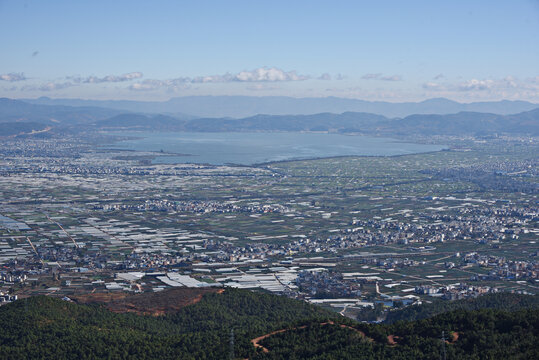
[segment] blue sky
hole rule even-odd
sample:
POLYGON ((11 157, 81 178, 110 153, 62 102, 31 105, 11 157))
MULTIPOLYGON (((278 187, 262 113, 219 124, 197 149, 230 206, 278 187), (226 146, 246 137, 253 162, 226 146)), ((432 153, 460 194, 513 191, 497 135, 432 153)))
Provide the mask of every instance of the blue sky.
POLYGON ((387 101, 414 101, 434 97, 445 97, 464 102, 481 100, 518 99, 539 102, 539 0, 479 1, 229 1, 4 1, 0 0, 0 36, 2 49, 0 59, 0 96, 19 98, 44 96, 107 99, 165 100, 171 97, 190 95, 239 95, 334 96, 387 101))

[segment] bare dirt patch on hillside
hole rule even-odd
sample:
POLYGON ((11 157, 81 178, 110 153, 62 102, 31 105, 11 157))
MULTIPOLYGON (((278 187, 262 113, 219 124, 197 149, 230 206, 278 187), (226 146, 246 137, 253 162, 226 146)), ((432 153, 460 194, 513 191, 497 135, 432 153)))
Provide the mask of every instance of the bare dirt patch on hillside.
POLYGON ((183 307, 199 302, 207 293, 222 293, 224 289, 206 288, 175 288, 155 293, 151 292, 139 294, 117 293, 96 293, 81 295, 72 298, 78 303, 84 304, 93 303, 102 303, 108 310, 118 313, 134 313, 140 315, 146 315, 159 316, 179 311, 183 307))

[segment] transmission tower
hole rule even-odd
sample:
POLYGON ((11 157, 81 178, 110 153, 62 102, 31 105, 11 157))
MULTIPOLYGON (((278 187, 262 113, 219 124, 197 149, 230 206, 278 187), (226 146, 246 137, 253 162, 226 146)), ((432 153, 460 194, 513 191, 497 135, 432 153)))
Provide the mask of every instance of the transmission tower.
POLYGON ((233 329, 231 329, 230 334, 230 344, 229 342, 230 348, 230 353, 229 355, 231 360, 233 360, 235 358, 234 349, 234 333, 233 329))
POLYGON ((441 339, 442 343, 442 353, 440 355, 440 359, 442 360, 446 360, 446 356, 445 339, 445 335, 444 331, 442 331, 442 335, 441 339))

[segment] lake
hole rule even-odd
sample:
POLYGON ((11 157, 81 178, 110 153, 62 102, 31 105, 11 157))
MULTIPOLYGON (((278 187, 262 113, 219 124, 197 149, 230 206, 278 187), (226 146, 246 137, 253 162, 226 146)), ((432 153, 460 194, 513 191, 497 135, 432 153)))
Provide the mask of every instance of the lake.
POLYGON ((383 138, 363 136, 352 136, 322 133, 292 133, 288 132, 256 133, 234 132, 210 133, 182 132, 178 133, 140 132, 114 132, 110 135, 136 137, 138 138, 116 142, 114 148, 126 150, 147 151, 174 153, 170 155, 156 157, 152 163, 195 163, 219 165, 228 164, 250 165, 262 163, 289 160, 345 156, 389 156, 438 151, 447 147, 440 145, 430 145, 409 143, 389 138, 383 138))

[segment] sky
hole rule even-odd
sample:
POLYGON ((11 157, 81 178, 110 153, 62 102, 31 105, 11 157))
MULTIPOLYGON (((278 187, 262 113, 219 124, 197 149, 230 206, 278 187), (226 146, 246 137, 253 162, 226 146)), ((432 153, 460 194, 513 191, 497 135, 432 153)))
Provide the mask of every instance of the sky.
POLYGON ((539 101, 539 0, 413 1, 320 1, 314 0, 228 1, 146 1, 128 0, 49 1, 0 0, 0 97, 33 98, 44 96, 55 98, 165 100, 173 97, 196 95, 230 95, 320 97, 330 96, 392 102, 419 101, 430 98, 444 97, 461 102, 507 100, 539 101))

